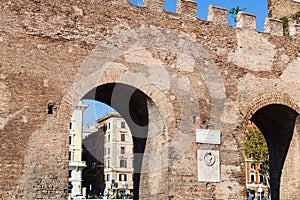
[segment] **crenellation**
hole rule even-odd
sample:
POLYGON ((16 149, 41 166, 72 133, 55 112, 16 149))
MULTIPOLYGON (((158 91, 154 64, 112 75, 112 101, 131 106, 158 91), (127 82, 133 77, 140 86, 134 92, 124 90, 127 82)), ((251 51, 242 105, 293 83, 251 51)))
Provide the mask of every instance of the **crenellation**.
POLYGON ((144 6, 150 8, 148 9, 154 10, 160 12, 164 11, 164 0, 144 0, 144 6))
POLYGON ((193 18, 197 18, 197 3, 193 0, 178 0, 176 6, 176 11, 177 13, 182 15, 186 17, 193 18))
POLYGON ((220 24, 227 24, 228 22, 227 12, 226 8, 216 6, 212 5, 209 5, 208 10, 208 21, 212 21, 213 23, 220 24))
POLYGON ((250 13, 242 12, 238 12, 236 19, 236 27, 240 28, 251 29, 256 29, 256 16, 250 13))
POLYGON ((289 28, 289 35, 293 36, 292 35, 300 34, 300 24, 295 20, 290 19, 288 22, 289 28))
POLYGON ((272 35, 281 36, 283 35, 283 24, 281 20, 270 18, 266 18, 264 22, 264 32, 269 33, 272 35))

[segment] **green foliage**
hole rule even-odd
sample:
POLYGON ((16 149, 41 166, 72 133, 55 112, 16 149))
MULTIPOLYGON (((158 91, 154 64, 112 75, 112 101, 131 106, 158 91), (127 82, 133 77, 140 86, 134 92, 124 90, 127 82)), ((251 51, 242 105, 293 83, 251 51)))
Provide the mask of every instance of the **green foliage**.
POLYGON ((283 17, 279 20, 281 20, 283 24, 283 32, 284 36, 288 36, 289 35, 289 31, 288 26, 289 28, 288 23, 288 17, 283 17))
POLYGON ((282 20, 283 26, 284 35, 287 36, 289 35, 289 23, 288 25, 289 19, 296 20, 297 24, 298 23, 300 22, 300 11, 296 13, 289 16, 287 16, 280 18, 281 22, 282 20))
POLYGON ((236 21, 236 17, 238 13, 238 12, 243 11, 247 10, 245 9, 247 8, 240 8, 238 5, 236 8, 232 8, 228 10, 228 15, 232 17, 234 20, 235 23, 236 21))
POLYGON ((268 148, 264 137, 260 130, 255 126, 251 127, 249 127, 246 132, 246 136, 245 145, 246 145, 245 152, 247 156, 251 156, 257 162, 261 163, 265 162, 269 160, 269 157, 268 148))
POLYGON ((292 15, 291 16, 291 17, 294 21, 295 19, 298 24, 300 21, 300 11, 296 13, 292 15))
POLYGON ((245 139, 245 152, 246 156, 251 158, 253 159, 255 163, 259 163, 264 167, 260 169, 260 173, 264 175, 267 184, 269 187, 269 156, 268 147, 265 139, 261 131, 255 126, 251 127, 250 127, 246 130, 245 139))

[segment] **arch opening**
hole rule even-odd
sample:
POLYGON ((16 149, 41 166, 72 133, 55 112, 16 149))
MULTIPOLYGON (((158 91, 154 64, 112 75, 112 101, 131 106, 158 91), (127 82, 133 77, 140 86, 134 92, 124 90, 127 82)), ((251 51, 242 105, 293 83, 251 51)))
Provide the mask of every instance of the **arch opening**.
POLYGON ((286 159, 290 146, 295 128, 296 119, 299 114, 296 111, 289 107, 281 104, 272 104, 261 108, 255 112, 251 119, 252 122, 260 129, 264 136, 268 146, 269 154, 270 185, 271 195, 272 199, 279 200, 281 195, 280 192, 282 173, 286 159))
POLYGON ((140 181, 142 166, 143 158, 143 154, 145 150, 148 133, 148 129, 149 117, 148 110, 153 104, 151 99, 144 93, 140 90, 134 87, 125 84, 117 83, 110 83, 101 85, 91 90, 85 95, 81 99, 86 99, 98 101, 108 105, 118 112, 126 122, 129 128, 132 135, 134 158, 133 167, 134 171, 133 180, 133 196, 135 200, 139 199, 139 195, 140 181))

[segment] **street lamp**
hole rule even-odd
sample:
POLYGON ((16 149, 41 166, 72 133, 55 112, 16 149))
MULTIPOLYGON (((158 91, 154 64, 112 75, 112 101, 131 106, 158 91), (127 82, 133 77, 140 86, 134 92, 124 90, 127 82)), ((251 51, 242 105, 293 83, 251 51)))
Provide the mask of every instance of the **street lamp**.
POLYGON ((260 200, 261 200, 261 194, 263 190, 263 189, 261 185, 258 186, 258 191, 260 194, 260 200))

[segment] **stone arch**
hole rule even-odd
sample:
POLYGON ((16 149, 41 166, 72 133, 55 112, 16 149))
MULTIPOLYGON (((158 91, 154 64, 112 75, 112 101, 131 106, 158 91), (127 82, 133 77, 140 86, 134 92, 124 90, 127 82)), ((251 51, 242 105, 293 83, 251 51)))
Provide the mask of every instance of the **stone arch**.
POLYGON ((294 132, 299 116, 300 110, 296 103, 288 94, 269 94, 263 95, 255 99, 246 110, 242 124, 242 130, 245 131, 249 120, 251 120, 260 129, 264 136, 268 145, 270 161, 270 182, 272 199, 281 199, 287 195, 287 190, 284 191, 280 189, 283 185, 282 180, 287 180, 283 176, 282 171, 286 171, 291 167, 285 164, 287 162, 286 158, 291 157, 290 148, 294 148, 291 144, 295 143, 293 138, 295 134, 294 132))
MULTIPOLYGON (((54 139, 58 144, 54 147, 63 146, 59 155, 55 152, 51 153, 52 144, 45 150, 40 160, 46 158, 48 154, 63 163, 62 169, 68 169, 67 155, 68 149, 68 139, 67 135, 71 116, 75 105, 81 98, 90 95, 95 95, 100 86, 115 85, 120 86, 121 92, 124 85, 128 86, 129 90, 133 94, 137 89, 137 96, 142 96, 144 101, 143 106, 147 105, 147 110, 149 117, 147 138, 141 171, 141 188, 145 190, 140 192, 141 198, 148 199, 152 197, 158 199, 168 199, 169 193, 170 165, 185 154, 193 143, 194 130, 200 125, 193 122, 194 117, 201 116, 199 101, 202 98, 203 102, 202 106, 211 111, 206 128, 221 128, 223 123, 221 119, 224 111, 225 91, 221 75, 209 53, 191 36, 177 31, 157 28, 141 28, 139 29, 126 31, 115 37, 100 43, 84 60, 72 87, 68 89, 58 106, 57 116, 49 118, 46 124, 35 134, 36 138, 40 137, 40 131, 45 135, 56 134, 58 139, 54 139), (199 96, 199 87, 203 93, 203 98, 199 96)), ((46 178, 37 178, 39 173, 28 174, 19 182, 26 187, 37 188, 40 183, 34 182, 34 180, 52 181, 47 178, 51 165, 47 163, 43 171, 46 178)), ((67 171, 53 174, 53 176, 59 176, 61 180, 66 180, 65 184, 57 183, 62 188, 67 188, 67 171)), ((27 165, 32 172, 37 171, 42 173, 39 165, 27 165)), ((38 139, 31 139, 32 145, 37 152, 41 148, 36 148, 38 139)), ((28 158, 34 157, 34 151, 28 153, 28 158)), ((37 194, 33 192, 29 198, 34 198, 37 194)), ((112 92, 116 97, 118 93, 112 92)))
MULTIPOLYGON (((166 90, 155 85, 148 85, 140 87, 134 83, 120 81, 120 77, 114 72, 114 76, 104 75, 99 78, 95 72, 81 82, 79 90, 73 89, 76 96, 73 100, 75 104, 80 98, 96 100, 107 104, 117 110, 126 121, 133 135, 134 149, 134 158, 135 162, 134 169, 135 173, 134 180, 134 187, 135 199, 138 199, 140 188, 146 188, 151 189, 157 192, 156 186, 146 182, 148 179, 152 179, 152 176, 160 176, 166 179, 168 178, 164 168, 168 165, 168 149, 169 135, 176 135, 177 129, 176 120, 181 114, 174 107, 170 100, 165 94, 166 90), (128 102, 128 110, 123 108, 128 102), (81 91, 87 91, 82 97, 81 91), (148 184, 144 187, 140 187, 140 184, 148 184), (153 166, 153 160, 156 160, 156 164, 153 166), (124 102, 119 100, 123 98, 124 102)), ((70 99, 66 97, 62 102, 61 107, 72 106, 69 101, 70 99)))
MULTIPOLYGON (((148 188, 142 194, 144 198, 154 197, 160 199, 167 199, 167 191, 170 176, 168 176, 168 167, 183 155, 192 144, 193 132, 198 125, 193 122, 193 118, 201 115, 199 103, 199 93, 203 92, 202 103, 211 110, 212 115, 208 117, 207 128, 222 128, 223 107, 225 100, 225 91, 221 75, 208 52, 191 37, 177 31, 154 28, 141 28, 136 30, 126 31, 117 36, 99 44, 84 61, 78 73, 77 79, 70 91, 66 96, 64 104, 68 105, 71 99, 73 106, 82 97, 95 96, 99 87, 109 84, 120 89, 125 85, 139 91, 147 102, 147 110, 149 117, 147 140, 143 157, 143 167, 137 170, 142 172, 142 188, 148 188)), ((118 96, 118 91, 111 94, 118 96)), ((113 104, 119 102, 109 102, 113 104)), ((110 98, 114 100, 119 98, 110 98)))

